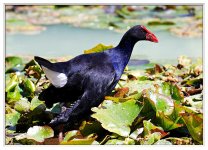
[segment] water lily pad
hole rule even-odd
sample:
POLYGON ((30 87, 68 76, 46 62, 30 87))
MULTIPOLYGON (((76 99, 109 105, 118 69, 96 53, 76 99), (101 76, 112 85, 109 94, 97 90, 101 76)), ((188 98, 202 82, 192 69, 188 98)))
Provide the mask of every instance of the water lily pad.
POLYGON ((19 86, 16 86, 14 90, 13 88, 13 92, 11 89, 8 93, 7 91, 7 102, 9 103, 13 103, 21 99, 22 95, 21 94, 21 90, 19 86))
POLYGON ((194 140, 195 140, 201 144, 203 144, 203 119, 200 117, 194 114, 188 113, 185 113, 181 114, 184 121, 190 133, 194 140))
POLYGON ((81 135, 79 131, 78 130, 75 130, 67 132, 62 142, 68 142, 66 141, 70 140, 76 136, 80 136, 81 135))
POLYGON ((106 145, 123 145, 124 143, 124 141, 123 140, 115 139, 110 139, 112 140, 108 140, 105 144, 106 145))
POLYGON ((129 88, 129 93, 132 93, 136 91, 139 93, 140 93, 144 90, 147 89, 154 88, 154 84, 156 83, 155 81, 151 81, 147 80, 143 81, 139 81, 135 80, 136 81, 130 81, 128 82, 124 85, 122 85, 129 88))
POLYGON ((169 96, 178 103, 180 103, 181 99, 182 101, 184 97, 182 93, 182 92, 176 84, 174 84, 167 82, 163 82, 161 86, 162 90, 162 91, 159 89, 157 90, 162 92, 159 93, 169 96))
POLYGON ((90 139, 74 139, 67 142, 62 142, 61 145, 91 145, 94 141, 96 139, 92 138, 88 138, 90 139))
POLYGON ((21 65, 22 63, 22 59, 19 57, 14 56, 10 56, 5 58, 6 66, 6 70, 7 70, 14 67, 18 65, 21 65))
POLYGON ((60 144, 63 145, 88 145, 93 144, 93 143, 97 137, 95 134, 92 134, 86 137, 82 137, 82 136, 79 131, 75 130, 71 131, 67 132, 67 133, 64 139, 60 144))
POLYGON ((184 98, 184 104, 189 108, 195 111, 195 112, 199 112, 202 113, 203 111, 203 97, 202 92, 201 94, 197 94, 190 96, 184 98))
POLYGON ((25 90, 29 92, 31 95, 35 90, 36 88, 34 84, 31 80, 27 78, 24 82, 24 86, 25 90))
POLYGON ((23 113, 24 112, 28 112, 30 108, 30 102, 25 98, 23 98, 21 99, 15 103, 15 107, 14 105, 15 110, 17 110, 19 112, 23 113))
POLYGON ((38 142, 45 142, 43 141, 47 138, 50 138, 54 136, 54 132, 52 128, 48 126, 32 126, 34 127, 30 127, 27 132, 28 133, 22 134, 21 134, 15 137, 17 141, 18 140, 24 139, 27 138, 25 139, 30 139, 34 140, 38 142))
POLYGON ((154 145, 173 145, 173 144, 165 139, 161 139, 163 140, 160 140, 154 143, 154 145))
POLYGON ((177 103, 181 102, 181 101, 184 97, 181 91, 177 85, 171 85, 171 89, 170 87, 171 91, 171 97, 175 100, 176 100, 177 103))
POLYGON ((15 109, 10 109, 11 112, 6 114, 6 126, 15 126, 20 118, 20 113, 14 110, 15 109))
MULTIPOLYGON (((32 111, 36 108, 41 105, 44 105, 44 101, 40 101, 37 97, 34 97, 31 102, 30 110, 32 110, 32 111)), ((41 106, 41 108, 42 108, 42 107, 41 106)), ((45 107, 44 106, 44 108, 45 108, 45 107)))
POLYGON ((81 133, 83 136, 87 136, 91 134, 96 133, 98 135, 102 135, 104 131, 104 130, 101 125, 100 122, 99 122, 95 120, 96 121, 91 121, 89 122, 83 121, 79 129, 81 133))
POLYGON ((149 21, 148 24, 150 26, 168 26, 175 25, 175 23, 171 21, 164 21, 158 20, 156 21, 149 21))
POLYGON ((158 126, 155 126, 152 122, 151 124, 150 120, 146 121, 146 120, 143 121, 144 129, 144 135, 145 137, 152 134, 153 133, 157 132, 160 133, 161 138, 166 136, 167 134, 168 133, 164 132, 163 128, 158 126))
POLYGON ((113 46, 111 45, 107 46, 100 43, 101 44, 99 44, 92 48, 87 50, 84 50, 85 55, 86 54, 93 53, 101 52, 108 49, 113 48, 113 46))
POLYGON ((146 138, 142 140, 139 142, 143 145, 151 145, 155 143, 156 142, 161 139, 161 134, 159 132, 155 132, 151 134, 150 134, 145 137, 146 138))
POLYGON ((106 142, 105 145, 135 145, 135 141, 133 139, 129 138, 124 138, 126 139, 111 139, 106 142))
POLYGON ((169 116, 168 116, 161 112, 159 112, 157 117, 157 121, 160 126, 166 131, 172 130, 183 126, 184 125, 179 123, 180 116, 179 116, 174 120, 169 116))
POLYGON ((144 95, 144 96, 150 103, 157 113, 159 112, 163 112, 166 116, 167 115, 173 114, 172 113, 174 109, 174 105, 173 100, 169 97, 155 92, 151 90, 145 90, 144 95))
POLYGON ((14 88, 15 88, 18 83, 18 78, 16 74, 14 74, 11 79, 9 78, 8 78, 6 86, 6 90, 4 91, 8 92, 14 88), (10 79, 10 80, 9 81, 9 79, 10 79))
POLYGON ((106 108, 93 108, 92 111, 95 112, 92 116, 94 118, 101 122, 102 127, 109 131, 112 132, 116 133, 122 136, 128 136, 130 132, 130 128, 129 128, 136 117, 137 117, 143 106, 135 103, 137 102, 133 100, 130 100, 123 103, 119 103, 117 104, 113 103, 113 102, 103 106, 106 108))

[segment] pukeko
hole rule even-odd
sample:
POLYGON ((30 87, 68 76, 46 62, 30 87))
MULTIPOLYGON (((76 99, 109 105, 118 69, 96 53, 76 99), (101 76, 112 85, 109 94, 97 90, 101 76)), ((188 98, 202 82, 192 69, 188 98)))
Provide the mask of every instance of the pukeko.
POLYGON ((35 56, 35 59, 42 68, 46 76, 52 84, 49 88, 42 92, 39 97, 41 99, 46 101, 46 105, 51 106, 50 104, 57 102, 75 102, 64 111, 55 117, 50 123, 51 126, 55 126, 61 124, 68 123, 70 124, 84 116, 89 115, 91 108, 99 105, 104 99, 104 97, 112 92, 119 80, 130 58, 134 45, 139 41, 145 40, 158 43, 157 37, 144 26, 140 25, 136 25, 128 30, 124 35, 121 40, 119 44, 115 47, 102 52, 89 54, 83 54, 76 57, 66 62, 62 62, 52 63, 45 59, 37 56, 35 56))

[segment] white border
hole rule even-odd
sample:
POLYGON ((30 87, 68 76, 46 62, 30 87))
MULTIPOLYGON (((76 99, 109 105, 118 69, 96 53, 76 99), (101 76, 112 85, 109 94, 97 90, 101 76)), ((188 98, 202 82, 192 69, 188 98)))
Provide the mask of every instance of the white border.
POLYGON ((0 150, 4 150, 2 149, 8 150, 12 149, 19 150, 38 149, 45 149, 47 148, 56 150, 61 148, 64 149, 71 149, 75 150, 80 149, 114 149, 116 148, 127 149, 131 148, 136 149, 148 149, 152 148, 157 149, 173 149, 177 148, 190 149, 200 148, 198 149, 206 148, 207 144, 206 140, 207 140, 207 118, 206 120, 207 116, 206 109, 207 111, 208 98, 207 94, 208 90, 207 85, 208 87, 207 81, 208 69, 205 68, 208 67, 208 60, 206 60, 207 56, 208 46, 207 47, 208 42, 205 42, 205 35, 207 35, 207 28, 205 28, 207 25, 206 21, 207 19, 207 12, 208 14, 207 7, 207 0, 182 0, 184 1, 178 0, 156 0, 158 1, 152 0, 144 0, 140 1, 130 0, 118 0, 112 0, 108 1, 108 0, 103 1, 91 0, 85 1, 87 0, 53 0, 52 3, 51 2, 51 0, 26 0, 28 1, 22 0, 1 0, 0 13, 0 20, 1 24, 0 33, 2 33, 0 40, 0 51, 3 53, 0 55, 0 59, 2 63, 0 63, 0 81, 1 85, 0 88, 1 94, 0 113, 1 122, 0 127, 0 135, 2 135, 0 141, 0 150), (4 44, 5 40, 4 35, 4 4, 20 4, 20 3, 24 4, 26 1, 26 4, 96 4, 142 4, 153 4, 151 5, 158 4, 181 4, 179 5, 186 4, 204 4, 204 28, 203 47, 204 45, 203 51, 204 71, 204 96, 203 101, 204 99, 204 106, 203 104, 204 109, 204 146, 196 146, 192 145, 186 146, 151 146, 139 146, 141 145, 133 146, 83 146, 56 146, 52 145, 48 146, 44 146, 40 145, 36 146, 31 145, 27 146, 26 145, 20 146, 16 146, 4 145, 4 119, 3 120, 4 114, 4 83, 4 78, 3 78, 5 73, 4 70, 4 53, 5 55, 4 49, 5 51, 4 44))

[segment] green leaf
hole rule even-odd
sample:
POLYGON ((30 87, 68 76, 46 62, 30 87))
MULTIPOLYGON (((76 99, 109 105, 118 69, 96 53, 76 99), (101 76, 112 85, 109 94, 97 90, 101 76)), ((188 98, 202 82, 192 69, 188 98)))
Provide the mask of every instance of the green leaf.
POLYGON ((184 100, 185 105, 186 105, 190 106, 187 108, 189 108, 195 111, 195 112, 199 112, 202 113, 203 111, 203 97, 202 92, 201 94, 197 94, 190 96, 185 97, 184 100))
POLYGON ((177 101, 175 102, 179 102, 177 103, 181 102, 181 101, 184 97, 181 91, 177 85, 172 85, 171 88, 171 97, 175 100, 177 101))
POLYGON ((67 142, 62 142, 59 144, 64 145, 90 145, 96 140, 92 138, 88 138, 90 139, 74 139, 67 142))
POLYGON ((73 130, 75 131, 72 131, 68 132, 65 138, 64 137, 65 141, 64 139, 60 144, 63 145, 89 145, 94 143, 96 138, 98 137, 94 134, 92 134, 84 138, 82 136, 79 131, 73 130))
POLYGON ((52 128, 48 126, 32 126, 34 127, 30 127, 27 132, 26 134, 22 134, 15 137, 17 139, 15 140, 20 140, 25 138, 34 140, 38 142, 45 142, 43 141, 47 138, 50 138, 54 136, 54 132, 52 128))
POLYGON ((89 122, 83 121, 80 127, 79 128, 80 131, 83 136, 87 136, 93 133, 96 133, 98 135, 102 135, 104 130, 101 125, 100 122, 99 122, 95 120, 96 121, 91 121, 89 122))
POLYGON ((16 111, 17 110, 19 112, 28 112, 30 108, 30 102, 25 98, 23 98, 21 99, 15 103, 14 107, 16 111))
POLYGON ((34 84, 31 80, 27 78, 24 82, 24 86, 25 90, 29 92, 30 93, 34 93, 34 92, 36 88, 34 84))
POLYGON ((20 118, 20 113, 16 111, 15 110, 10 108, 10 112, 6 114, 6 126, 15 126, 20 118))
POLYGON ((162 92, 164 95, 171 96, 170 83, 166 82, 163 82, 161 88, 162 88, 162 92))
POLYGON ((159 140, 161 139, 161 134, 159 132, 155 132, 153 133, 146 136, 145 135, 145 139, 143 140, 141 140, 141 144, 144 145, 149 145, 153 144, 159 140))
POLYGON ((203 78, 193 78, 188 80, 185 82, 185 83, 190 86, 197 86, 203 83, 203 78))
POLYGON ((105 144, 106 145, 124 145, 124 140, 114 139, 110 139, 112 140, 108 140, 105 144))
POLYGON ((201 144, 203 144, 203 119, 200 117, 194 114, 190 113, 185 113, 181 114, 184 121, 190 133, 194 140, 195 140, 201 144))
POLYGON ((93 53, 101 52, 111 48, 113 48, 113 46, 111 45, 107 46, 100 43, 101 44, 99 44, 92 48, 87 50, 84 50, 85 55, 86 54, 93 53))
POLYGON ((184 98, 182 93, 178 86, 177 85, 166 82, 163 82, 161 86, 162 90, 161 94, 164 94, 168 96, 172 96, 170 97, 175 100, 179 103, 180 103, 180 101, 184 98))
POLYGON ((6 90, 4 91, 8 92, 9 92, 9 91, 14 89, 18 83, 18 79, 16 74, 15 73, 6 85, 6 90))
POLYGON ((12 103, 20 100, 22 96, 21 93, 20 95, 21 89, 20 90, 19 86, 16 86, 14 90, 12 92, 11 89, 8 93, 7 91, 7 101, 8 103, 12 103))
POLYGON ((10 56, 5 58, 6 66, 6 70, 7 70, 16 66, 22 64, 22 59, 19 57, 14 56, 10 56))
POLYGON ((146 97, 147 99, 158 114, 158 112, 162 112, 166 115, 168 115, 172 114, 174 108, 174 104, 172 99, 167 96, 157 93, 151 90, 145 90, 144 95, 145 99, 146 97))
POLYGON ((164 139, 160 140, 153 144, 156 145, 174 145, 172 143, 164 139))
POLYGON ((159 132, 162 138, 163 137, 167 135, 167 134, 168 133, 164 132, 163 128, 162 128, 158 126, 156 126, 149 121, 151 120, 146 121, 146 120, 143 121, 144 129, 144 135, 145 137, 152 134, 152 133, 159 132))
POLYGON ((80 135, 79 131, 77 130, 73 130, 68 132, 67 132, 62 142, 66 142, 70 140, 76 136, 80 135))
POLYGON ((177 119, 173 120, 171 117, 167 116, 163 113, 161 112, 162 113, 158 113, 157 120, 159 125, 166 131, 172 130, 183 126, 183 124, 180 124, 178 123, 180 118, 178 115, 177 119))
POLYGON ((160 25, 165 26, 175 25, 175 23, 171 21, 163 21, 159 20, 157 21, 149 21, 148 24, 150 26, 156 26, 160 25))
POLYGON ((135 141, 133 139, 129 138, 124 138, 126 139, 111 139, 106 142, 105 145, 135 145, 135 141))
POLYGON ((111 132, 113 132, 125 137, 129 135, 130 131, 130 128, 129 128, 134 120, 138 115, 143 107, 142 105, 136 104, 136 101, 132 100, 130 100, 123 103, 120 103, 116 104, 111 101, 103 101, 107 103, 102 107, 100 108, 93 108, 92 111, 95 112, 92 116, 92 117, 97 119, 105 129, 111 132))
POLYGON ((36 97, 34 97, 31 102, 30 110, 32 111, 36 108, 41 105, 45 105, 44 102, 45 101, 41 101, 36 97))
POLYGON ((132 92, 138 91, 138 93, 142 93, 143 90, 147 89, 154 88, 155 81, 151 81, 147 80, 143 81, 139 81, 135 80, 136 81, 130 81, 128 82, 124 85, 122 85, 129 88, 129 93, 134 93, 132 92))
POLYGON ((135 141, 133 139, 126 137, 128 138, 125 138, 124 144, 129 145, 135 145, 135 141))

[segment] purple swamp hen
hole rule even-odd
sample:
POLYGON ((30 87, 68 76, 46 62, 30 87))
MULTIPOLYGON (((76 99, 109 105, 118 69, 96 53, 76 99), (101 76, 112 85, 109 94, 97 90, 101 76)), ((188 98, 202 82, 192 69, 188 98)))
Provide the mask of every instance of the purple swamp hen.
POLYGON ((145 27, 141 25, 136 25, 128 30, 124 35, 119 43, 116 47, 106 50, 102 52, 89 54, 83 54, 76 57, 66 62, 62 62, 52 63, 45 59, 37 56, 35 56, 35 59, 42 68, 46 76, 52 84, 49 88, 45 90, 40 94, 39 99, 44 100, 47 106, 47 107, 51 107, 53 103, 58 102, 66 103, 68 102, 72 103, 70 107, 68 107, 53 119, 51 121, 49 124, 51 126, 56 126, 62 124, 72 125, 76 120, 78 120, 84 116, 89 116, 92 107, 98 106, 104 99, 104 97, 112 92, 119 80, 125 68, 129 61, 134 45, 139 41, 145 40, 158 43, 157 37, 145 27))

